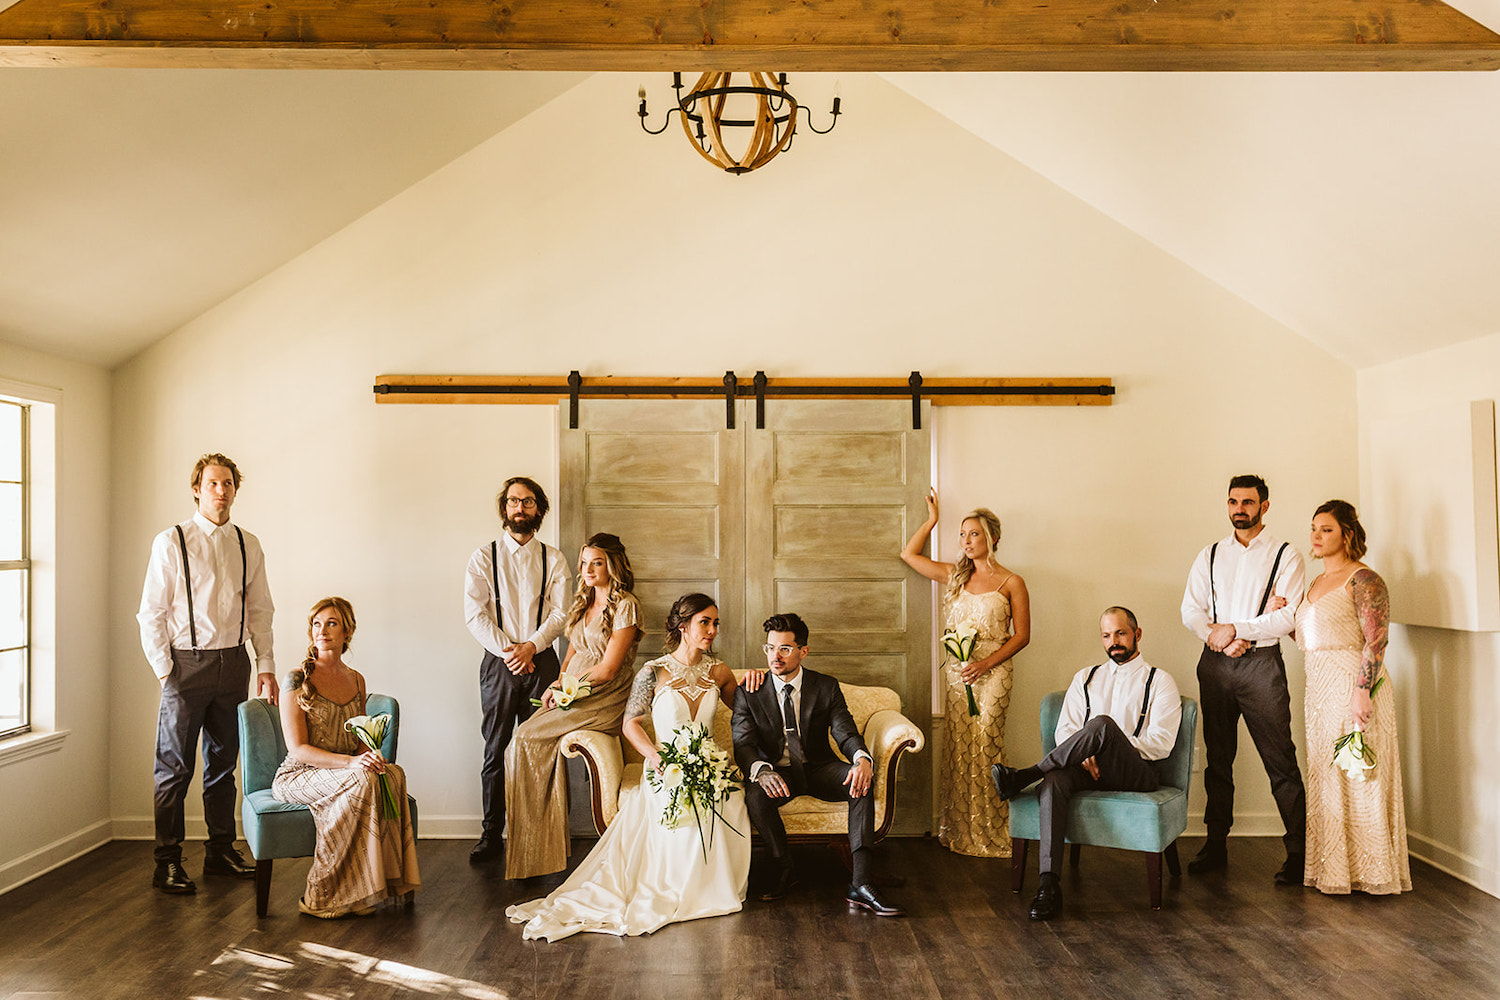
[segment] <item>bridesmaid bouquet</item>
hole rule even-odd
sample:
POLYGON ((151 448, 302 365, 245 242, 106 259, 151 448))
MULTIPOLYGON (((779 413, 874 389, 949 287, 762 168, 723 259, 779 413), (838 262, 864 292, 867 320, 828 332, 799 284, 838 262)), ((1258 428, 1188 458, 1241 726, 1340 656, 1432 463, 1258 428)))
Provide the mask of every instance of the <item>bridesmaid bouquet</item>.
MULTIPOLYGON (((978 638, 978 631, 973 625, 964 625, 956 629, 947 629, 941 637, 941 642, 945 650, 960 663, 960 669, 970 660, 978 638)), ((979 711, 971 684, 965 683, 968 710, 971 717, 978 717, 979 711)))
MULTIPOLYGON (((564 710, 570 709, 576 700, 592 693, 592 687, 588 674, 576 675, 563 673, 551 687, 554 692, 554 702, 557 708, 564 710)), ((544 701, 538 697, 530 699, 533 706, 541 707, 544 701)))
MULTIPOLYGON (((719 807, 739 785, 736 772, 728 754, 713 740, 706 727, 690 722, 677 726, 660 748, 661 771, 647 767, 646 776, 653 789, 666 792, 667 800, 660 816, 660 824, 669 828, 679 826, 690 814, 698 828, 705 862, 713 839, 717 820, 724 819, 719 807)), ((725 820, 725 825, 738 836, 745 836, 725 820)))
MULTIPOLYGON (((362 715, 346 720, 345 729, 353 733, 367 749, 378 752, 391 723, 391 715, 383 713, 373 717, 362 715)), ((381 773, 379 777, 382 805, 381 813, 384 818, 395 820, 399 814, 399 810, 385 774, 381 773)))
MULTIPOLYGON (((1357 725, 1353 730, 1335 740, 1332 764, 1345 771, 1350 780, 1368 781, 1377 762, 1375 752, 1368 744, 1361 729, 1357 725)), ((1375 682, 1370 691, 1372 698, 1386 678, 1382 677, 1375 682)))

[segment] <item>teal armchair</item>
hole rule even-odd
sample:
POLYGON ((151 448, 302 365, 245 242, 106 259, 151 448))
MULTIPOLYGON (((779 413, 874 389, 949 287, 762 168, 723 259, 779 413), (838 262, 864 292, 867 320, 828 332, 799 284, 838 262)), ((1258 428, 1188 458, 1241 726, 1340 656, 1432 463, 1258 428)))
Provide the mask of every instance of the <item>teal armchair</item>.
MULTIPOLYGON (((261 699, 250 699, 239 705, 239 722, 243 792, 241 815, 244 835, 256 863, 256 913, 262 917, 267 914, 273 859, 313 856, 317 835, 311 813, 305 805, 277 801, 271 794, 272 780, 288 754, 278 708, 261 699)), ((368 694, 366 700, 366 715, 390 714, 392 721, 381 747, 382 754, 389 762, 396 762, 400 718, 399 703, 388 695, 368 694)), ((414 834, 417 822, 416 800, 409 797, 414 834)))
MULTIPOLYGON (((1076 794, 1071 803, 1065 840, 1072 845, 1070 862, 1077 867, 1081 844, 1144 852, 1151 909, 1161 908, 1161 863, 1164 855, 1173 877, 1181 873, 1176 841, 1187 827, 1188 790, 1192 773, 1198 703, 1183 696, 1181 722, 1176 742, 1170 756, 1155 763, 1161 785, 1155 792, 1085 791, 1076 794)), ((1038 795, 1034 786, 1010 800, 1009 828, 1012 841, 1012 892, 1022 891, 1029 843, 1040 839, 1040 813, 1038 795)), ((1055 732, 1065 693, 1059 690, 1044 696, 1040 710, 1040 723, 1045 755, 1056 748, 1055 732)))

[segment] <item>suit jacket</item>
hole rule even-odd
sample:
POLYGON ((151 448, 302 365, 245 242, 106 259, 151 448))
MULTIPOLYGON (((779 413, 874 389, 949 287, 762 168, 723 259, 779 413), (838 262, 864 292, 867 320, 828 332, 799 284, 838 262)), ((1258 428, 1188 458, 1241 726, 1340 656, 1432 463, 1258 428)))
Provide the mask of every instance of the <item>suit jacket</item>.
MULTIPOLYGON (((868 752, 835 678, 804 668, 798 725, 806 763, 814 764, 836 759, 829 742, 830 733, 844 756, 851 762, 857 752, 868 752)), ((758 760, 775 766, 786 748, 781 708, 777 702, 773 678, 768 674, 758 691, 751 693, 742 686, 737 689, 733 708, 732 731, 736 762, 747 779, 758 760)))

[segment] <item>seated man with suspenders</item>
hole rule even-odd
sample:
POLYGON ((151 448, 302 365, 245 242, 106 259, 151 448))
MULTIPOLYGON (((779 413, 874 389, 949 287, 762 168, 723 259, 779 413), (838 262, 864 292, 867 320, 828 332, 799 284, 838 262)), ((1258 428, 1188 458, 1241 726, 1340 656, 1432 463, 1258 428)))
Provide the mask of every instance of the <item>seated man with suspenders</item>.
POLYGON ((1032 920, 1048 920, 1061 913, 1062 899, 1058 876, 1072 794, 1085 790, 1154 791, 1159 784, 1152 762, 1169 756, 1175 743, 1181 718, 1181 697, 1172 676, 1148 664, 1137 650, 1141 633, 1134 614, 1124 607, 1110 607, 1101 616, 1101 640, 1109 658, 1105 663, 1080 670, 1070 683, 1056 728, 1057 747, 1033 767, 1015 769, 996 763, 991 770, 1000 797, 1008 800, 1039 779, 1041 887, 1028 910, 1032 920))

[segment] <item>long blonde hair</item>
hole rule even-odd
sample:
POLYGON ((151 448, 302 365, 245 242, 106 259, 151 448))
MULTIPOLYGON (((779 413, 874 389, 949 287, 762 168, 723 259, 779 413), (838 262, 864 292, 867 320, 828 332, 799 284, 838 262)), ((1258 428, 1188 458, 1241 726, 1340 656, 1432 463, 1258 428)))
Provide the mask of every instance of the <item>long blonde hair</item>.
POLYGON ((308 636, 310 641, 307 654, 301 666, 291 671, 288 680, 289 690, 296 692, 297 705, 305 712, 311 711, 311 701, 316 692, 312 679, 317 663, 317 646, 312 640, 312 623, 319 613, 330 608, 337 612, 346 630, 346 635, 341 652, 347 652, 356 627, 355 616, 350 602, 342 597, 330 596, 316 602, 308 614, 308 636))
MULTIPOLYGON (((978 508, 964 515, 960 523, 974 520, 979 523, 988 541, 988 553, 985 561, 995 565, 995 551, 1002 535, 1002 525, 997 515, 988 508, 978 508)), ((944 600, 950 602, 958 596, 972 576, 975 568, 973 561, 961 551, 950 576, 944 595, 944 600)))
MULTIPOLYGON (((601 611, 600 627, 603 632, 610 633, 615 609, 622 596, 633 591, 634 574, 622 540, 614 534, 600 532, 591 536, 580 549, 580 563, 584 549, 593 548, 604 554, 610 578, 605 607, 601 611)), ((566 627, 571 628, 583 619, 592 600, 593 588, 585 584, 580 570, 578 588, 566 621, 566 627)))

